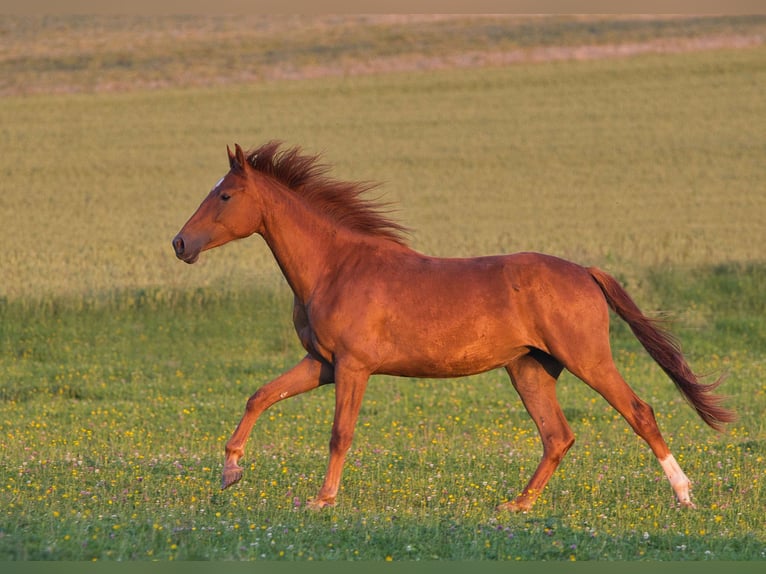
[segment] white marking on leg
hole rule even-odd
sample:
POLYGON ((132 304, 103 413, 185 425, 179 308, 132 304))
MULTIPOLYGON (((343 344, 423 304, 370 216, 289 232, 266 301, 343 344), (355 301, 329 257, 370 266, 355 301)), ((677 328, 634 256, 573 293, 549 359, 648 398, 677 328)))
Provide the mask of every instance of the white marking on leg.
POLYGON ((680 467, 673 455, 669 454, 665 459, 659 461, 680 503, 684 506, 694 507, 690 497, 690 481, 680 467))
POLYGON ((289 393, 288 392, 284 392, 279 395, 280 400, 281 399, 283 399, 287 397, 289 393))

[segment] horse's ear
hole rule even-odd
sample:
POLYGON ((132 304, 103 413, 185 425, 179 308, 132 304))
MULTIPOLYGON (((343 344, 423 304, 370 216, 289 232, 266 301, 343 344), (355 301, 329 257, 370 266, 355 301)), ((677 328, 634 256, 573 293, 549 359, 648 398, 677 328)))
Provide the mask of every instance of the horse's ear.
POLYGON ((227 153, 229 158, 230 168, 236 171, 243 171, 247 162, 245 156, 244 152, 239 144, 235 144, 235 150, 233 153, 227 144, 227 153))
POLYGON ((243 150, 239 144, 235 144, 235 152, 237 161, 240 166, 244 171, 245 165, 246 167, 247 161, 243 150))
POLYGON ((234 168, 235 155, 231 150, 227 144, 227 153, 229 161, 230 167, 234 168))

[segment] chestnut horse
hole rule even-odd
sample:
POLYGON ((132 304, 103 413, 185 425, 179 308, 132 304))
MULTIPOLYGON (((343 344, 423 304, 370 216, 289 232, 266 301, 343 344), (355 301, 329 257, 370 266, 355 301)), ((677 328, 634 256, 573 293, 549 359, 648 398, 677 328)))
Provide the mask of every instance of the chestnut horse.
POLYGON ((233 153, 227 146, 230 170, 214 187, 172 242, 177 258, 193 264, 202 251, 257 233, 265 239, 294 294, 293 322, 306 356, 294 367, 256 391, 247 402, 243 416, 225 448, 223 489, 239 481, 243 472, 238 463, 251 430, 262 411, 279 401, 333 382, 335 386, 335 410, 326 478, 311 506, 319 508, 335 503, 346 453, 350 447, 368 378, 373 374, 437 378, 465 376, 503 367, 538 429, 544 449, 541 462, 521 494, 498 508, 519 511, 530 509, 575 439, 555 395, 555 384, 564 367, 602 395, 652 448, 681 505, 691 507, 690 484, 662 437, 651 407, 637 396, 620 375, 612 359, 609 338, 609 306, 629 324, 634 334, 705 422, 717 430, 734 418, 712 391, 721 383, 700 384, 673 339, 642 313, 621 286, 607 273, 543 254, 529 253, 459 259, 433 258, 410 249, 403 238, 405 229, 382 213, 381 206, 362 197, 372 185, 338 181, 327 176, 328 168, 296 148, 282 149, 279 143, 271 142, 246 154, 238 144, 233 153))

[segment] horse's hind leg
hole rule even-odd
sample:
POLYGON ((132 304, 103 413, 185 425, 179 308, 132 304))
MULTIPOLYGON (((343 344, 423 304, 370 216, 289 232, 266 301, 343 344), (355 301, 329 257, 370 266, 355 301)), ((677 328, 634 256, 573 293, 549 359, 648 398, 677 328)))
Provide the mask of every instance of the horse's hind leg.
POLYGON ((610 356, 595 367, 588 369, 566 367, 573 373, 599 393, 624 417, 635 433, 645 440, 659 461, 681 505, 688 507, 694 507, 690 497, 690 482, 671 453, 659 429, 651 406, 640 399, 620 375, 610 356))
POLYGON ((530 354, 521 357, 506 367, 514 385, 531 417, 537 426, 543 445, 543 456, 534 474, 520 495, 515 500, 499 505, 498 510, 526 511, 531 508, 562 459, 574 442, 574 436, 566 420, 556 397, 555 388, 556 381, 563 367, 553 357, 534 349, 530 354))

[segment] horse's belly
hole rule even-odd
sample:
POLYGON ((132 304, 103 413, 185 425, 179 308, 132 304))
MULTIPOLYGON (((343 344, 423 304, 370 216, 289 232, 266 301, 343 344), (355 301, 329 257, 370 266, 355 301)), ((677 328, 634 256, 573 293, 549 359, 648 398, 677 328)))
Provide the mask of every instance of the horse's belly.
POLYGON ((431 348, 417 348, 409 349, 390 358, 382 364, 378 373, 399 376, 427 378, 445 378, 467 376, 492 370, 507 365, 516 358, 529 352, 529 348, 525 346, 500 348, 491 345, 481 346, 469 346, 448 350, 439 348, 437 344, 431 348))

